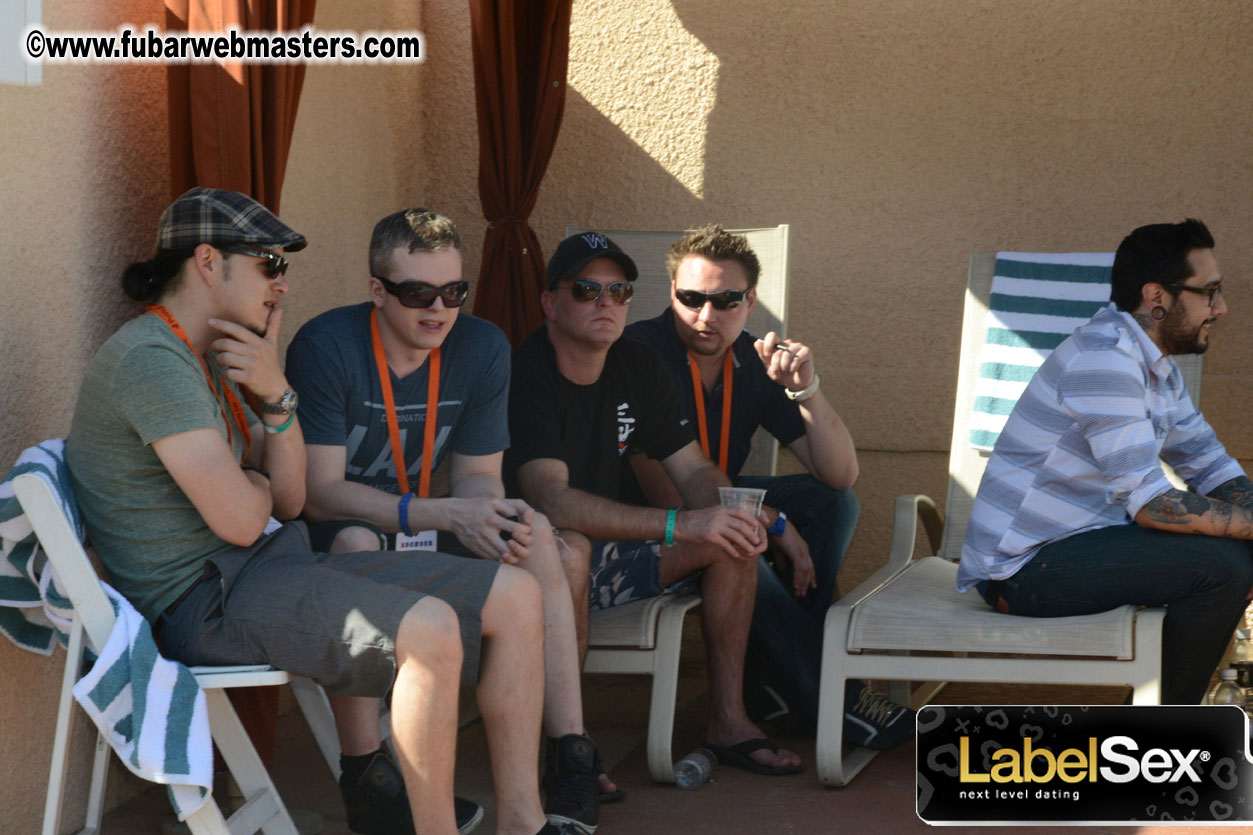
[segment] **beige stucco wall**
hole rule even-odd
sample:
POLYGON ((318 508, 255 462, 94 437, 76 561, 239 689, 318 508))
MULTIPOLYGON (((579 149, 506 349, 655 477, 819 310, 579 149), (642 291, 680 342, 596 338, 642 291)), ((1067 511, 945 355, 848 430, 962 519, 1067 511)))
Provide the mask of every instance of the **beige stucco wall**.
POLYGON ((533 221, 549 252, 567 223, 633 228, 678 228, 715 220, 734 227, 791 223, 791 333, 815 347, 824 385, 862 449, 862 522, 847 563, 846 585, 883 558, 890 535, 890 499, 900 492, 927 491, 943 502, 966 264, 972 249, 1110 250, 1138 224, 1196 216, 1211 224, 1227 271, 1231 314, 1219 327, 1206 363, 1205 410, 1234 455, 1253 458, 1247 361, 1253 346, 1253 295, 1240 277, 1253 250, 1250 157, 1253 6, 1237 2, 967 2, 807 2, 781 9, 754 1, 575 2, 568 106, 559 145, 533 221))
MULTIPOLYGON (((1205 410, 1235 455, 1253 459, 1253 439, 1240 418, 1249 411, 1252 294, 1241 278, 1253 249, 1250 160, 1253 6, 1238 0, 997 0, 901 0, 872 4, 840 0, 774 6, 741 0, 575 0, 566 122, 532 222, 549 253, 568 222, 608 227, 679 228, 714 220, 733 226, 792 224, 792 334, 816 348, 825 388, 848 422, 861 450, 863 517, 844 579, 846 587, 884 556, 892 496, 921 489, 942 500, 966 262, 972 249, 1111 249, 1134 225, 1195 215, 1211 223, 1227 273, 1231 316, 1219 327, 1206 363, 1205 410)), ((46 67, 42 86, 0 88, 0 392, 0 467, 30 443, 65 432, 80 369, 95 347, 130 311, 115 292, 118 270, 150 248, 153 224, 167 197, 164 72, 129 66, 46 67)), ((321 3, 317 22, 322 28, 425 30, 430 58, 422 67, 312 67, 308 73, 283 197, 284 217, 311 238, 311 247, 294 260, 286 330, 326 307, 360 298, 365 242, 377 216, 422 202, 455 217, 467 244, 467 275, 476 276, 484 225, 478 209, 476 137, 467 7, 461 0, 426 0, 420 13, 321 3)), ((19 652, 0 640, 0 751, 36 751, 30 758, 0 757, 0 822, 30 832, 38 819, 57 682, 56 662, 19 652)), ((118 0, 93 13, 61 0, 44 0, 44 21, 59 29, 105 28, 157 19, 158 3, 118 0)))

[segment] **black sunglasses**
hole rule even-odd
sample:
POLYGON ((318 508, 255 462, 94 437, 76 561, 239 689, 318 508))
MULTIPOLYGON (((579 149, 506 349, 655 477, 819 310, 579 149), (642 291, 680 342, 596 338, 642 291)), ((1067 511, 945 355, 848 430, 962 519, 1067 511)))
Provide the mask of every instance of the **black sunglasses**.
POLYGON ((634 292, 634 286, 629 282, 614 282, 604 286, 599 282, 587 279, 576 279, 571 286, 571 293, 575 300, 581 302, 591 302, 599 300, 603 293, 607 291, 611 299, 619 305, 629 304, 634 292))
POLYGON ((1203 287, 1194 287, 1183 284, 1176 284, 1171 286, 1174 288, 1199 294, 1203 294, 1207 296, 1209 306, 1212 308, 1221 292, 1221 280, 1211 285, 1207 285, 1203 287))
POLYGON ((441 298, 445 307, 454 308, 462 306, 467 299, 469 287, 468 281, 462 280, 437 287, 423 282, 410 280, 397 283, 380 276, 373 276, 381 283, 387 292, 397 297, 401 305, 410 308, 426 309, 432 306, 437 298, 441 298))
POLYGON ((261 258, 265 260, 266 273, 268 278, 275 279, 284 274, 288 267, 288 261, 281 255, 277 253, 244 245, 232 245, 223 248, 225 252, 261 258))
POLYGON ((675 296, 681 304, 690 309, 699 310, 703 308, 706 302, 711 303, 716 311, 735 310, 745 299, 748 291, 728 290, 715 293, 706 293, 694 290, 676 289, 675 296))

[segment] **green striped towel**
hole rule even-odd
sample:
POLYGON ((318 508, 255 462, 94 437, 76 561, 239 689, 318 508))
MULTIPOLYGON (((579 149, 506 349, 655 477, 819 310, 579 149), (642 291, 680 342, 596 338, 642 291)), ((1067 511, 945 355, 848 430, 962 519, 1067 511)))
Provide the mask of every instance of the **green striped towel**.
MULTIPOLYGON (((193 674, 183 665, 161 657, 147 621, 118 593, 104 582, 100 583, 118 619, 104 647, 92 647, 92 666, 75 685, 72 693, 129 770, 145 780, 164 784, 180 821, 200 808, 209 797, 213 776, 212 745, 205 696, 193 674)), ((48 655, 58 642, 66 646, 74 612, 13 491, 12 480, 22 474, 35 474, 48 482, 80 540, 84 531, 71 488, 62 439, 54 439, 25 450, 0 484, 0 631, 21 648, 48 655)))
POLYGON ((1109 282, 1114 253, 1045 253, 1001 252, 997 254, 989 304, 986 339, 980 353, 970 431, 970 443, 975 449, 991 450, 1012 409, 1036 370, 1052 350, 1110 300, 1109 282))

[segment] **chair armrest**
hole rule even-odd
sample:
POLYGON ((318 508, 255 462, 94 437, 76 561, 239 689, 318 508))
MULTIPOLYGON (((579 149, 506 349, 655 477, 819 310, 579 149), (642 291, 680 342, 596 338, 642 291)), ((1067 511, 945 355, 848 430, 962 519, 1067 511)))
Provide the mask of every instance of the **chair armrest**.
POLYGON ((922 520, 932 554, 938 553, 942 541, 943 525, 942 514, 930 497, 922 494, 911 494, 897 497, 895 501, 892 540, 887 564, 901 570, 913 559, 917 535, 917 522, 922 520))
POLYGON ((833 608, 852 608, 876 592, 908 567, 912 560, 917 534, 917 521, 921 519, 934 552, 938 549, 942 533, 942 516, 932 499, 922 493, 896 497, 893 533, 887 564, 833 604, 833 608))

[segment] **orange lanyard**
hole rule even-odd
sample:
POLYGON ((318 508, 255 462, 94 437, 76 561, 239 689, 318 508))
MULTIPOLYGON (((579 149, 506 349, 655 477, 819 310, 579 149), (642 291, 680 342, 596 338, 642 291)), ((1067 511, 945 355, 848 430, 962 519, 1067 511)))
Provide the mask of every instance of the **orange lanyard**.
MULTIPOLYGON (((729 348, 724 358, 722 380, 723 387, 720 441, 719 446, 719 458, 715 461, 723 472, 727 472, 733 378, 733 361, 732 352, 729 348)), ((704 394, 699 367, 695 356, 689 351, 689 366, 693 383, 700 443, 705 455, 711 458, 704 399, 704 394)))
MULTIPOLYGON (((388 366, 377 323, 377 307, 371 310, 371 331, 373 350, 382 390, 394 465, 402 495, 410 492, 403 447, 401 443, 394 398, 388 366)), ((427 498, 429 494, 432 463, 435 451, 435 433, 438 404, 440 365, 440 348, 435 348, 430 352, 427 408, 425 418, 423 448, 420 472, 418 498, 427 498)))
MULTIPOLYGON (((226 424, 228 445, 233 445, 233 438, 230 421, 226 417, 228 409, 224 406, 215 386, 206 361, 202 357, 198 356, 185 331, 168 309, 161 305, 151 304, 145 309, 158 315, 172 331, 188 348, 200 364, 209 387, 223 411, 223 417, 226 424)), ((242 405, 225 379, 222 378, 222 390, 235 423, 239 430, 244 447, 243 458, 247 459, 249 453, 251 440, 246 414, 242 405)))

